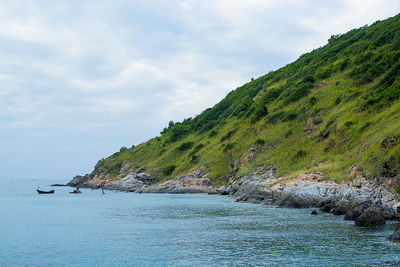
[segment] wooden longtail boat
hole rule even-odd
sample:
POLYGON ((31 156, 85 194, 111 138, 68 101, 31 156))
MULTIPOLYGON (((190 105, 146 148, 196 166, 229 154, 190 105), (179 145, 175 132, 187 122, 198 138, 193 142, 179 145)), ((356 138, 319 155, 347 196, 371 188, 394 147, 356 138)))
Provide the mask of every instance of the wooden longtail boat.
POLYGON ((53 194, 55 191, 54 190, 46 191, 41 190, 37 189, 37 192, 40 194, 53 194))

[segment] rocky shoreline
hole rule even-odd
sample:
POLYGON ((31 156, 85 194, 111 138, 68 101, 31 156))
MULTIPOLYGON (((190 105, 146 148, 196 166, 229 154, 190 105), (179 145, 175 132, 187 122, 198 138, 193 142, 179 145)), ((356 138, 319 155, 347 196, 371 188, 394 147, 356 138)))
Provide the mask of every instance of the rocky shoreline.
MULTIPOLYGON (((299 208, 314 207, 320 209, 312 213, 328 212, 338 215, 344 215, 344 219, 354 221, 357 226, 375 226, 384 224, 388 220, 400 220, 400 197, 387 182, 387 178, 381 180, 386 182, 373 181, 359 175, 352 181, 338 183, 326 179, 322 173, 309 173, 301 174, 291 179, 277 177, 275 167, 270 167, 261 172, 248 174, 222 187, 215 187, 211 178, 199 169, 188 174, 171 179, 164 182, 145 173, 145 169, 130 173, 122 179, 114 181, 104 180, 95 175, 76 176, 66 185, 75 187, 98 188, 130 192, 145 193, 202 193, 228 195, 235 197, 237 202, 248 202, 287 207, 299 208)), ((390 240, 399 241, 399 231, 390 240)))

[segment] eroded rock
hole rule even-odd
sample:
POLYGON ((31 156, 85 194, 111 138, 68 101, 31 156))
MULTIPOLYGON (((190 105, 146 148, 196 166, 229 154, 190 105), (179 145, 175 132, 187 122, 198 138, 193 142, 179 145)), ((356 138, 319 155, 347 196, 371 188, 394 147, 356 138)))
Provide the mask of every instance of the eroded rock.
POLYGON ((210 194, 217 193, 216 187, 214 188, 212 179, 205 175, 203 171, 199 170, 196 170, 190 173, 167 181, 159 184, 155 184, 147 187, 143 187, 140 192, 147 193, 212 193, 210 194))
POLYGON ((372 205, 372 201, 367 199, 359 199, 350 204, 348 210, 345 215, 344 220, 351 220, 353 221, 357 219, 363 212, 366 209, 372 205))
POLYGON ((358 226, 377 226, 385 224, 386 220, 385 217, 381 211, 380 207, 373 205, 363 211, 362 214, 355 219, 355 224, 358 226))

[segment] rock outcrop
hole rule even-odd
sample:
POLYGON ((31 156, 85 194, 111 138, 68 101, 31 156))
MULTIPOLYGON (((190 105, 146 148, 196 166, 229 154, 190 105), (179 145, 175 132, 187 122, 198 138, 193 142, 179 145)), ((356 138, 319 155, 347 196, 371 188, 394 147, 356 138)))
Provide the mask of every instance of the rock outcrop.
POLYGON ((196 170, 191 173, 174 178, 161 183, 159 177, 153 177, 146 173, 142 172, 132 172, 120 180, 113 181, 100 179, 99 177, 90 175, 88 174, 84 176, 76 176, 66 185, 74 187, 78 186, 84 188, 98 188, 102 187, 109 190, 115 190, 128 192, 149 193, 207 193, 214 194, 219 193, 213 185, 213 181, 200 170, 196 170))
POLYGON ((303 208, 308 207, 320 207, 321 212, 331 212, 337 215, 345 215, 344 220, 354 220, 358 226, 374 226, 384 224, 386 220, 399 219, 399 215, 394 207, 400 200, 399 195, 392 191, 390 187, 384 184, 378 184, 367 180, 361 176, 357 177, 353 182, 344 182, 339 184, 333 181, 325 180, 322 173, 308 173, 299 175, 291 179, 277 178, 275 169, 271 167, 260 173, 246 175, 231 184, 228 189, 229 193, 240 201, 270 204, 285 207, 303 208))
POLYGON ((145 173, 139 173, 133 172, 131 173, 130 173, 125 177, 111 184, 104 186, 105 189, 122 191, 133 192, 140 190, 145 186, 149 186, 153 183, 157 183, 160 179, 159 177, 153 178, 149 175, 145 173))
POLYGON ((213 183, 211 179, 205 175, 203 171, 199 170, 196 170, 188 174, 172 179, 162 183, 152 185, 147 187, 143 187, 142 189, 136 192, 151 193, 215 193, 217 192, 213 185, 213 183))
POLYGON ((93 175, 87 174, 83 176, 78 175, 74 177, 71 181, 67 183, 67 186, 76 187, 97 188, 99 187, 96 182, 93 178, 95 177, 91 176, 93 175))

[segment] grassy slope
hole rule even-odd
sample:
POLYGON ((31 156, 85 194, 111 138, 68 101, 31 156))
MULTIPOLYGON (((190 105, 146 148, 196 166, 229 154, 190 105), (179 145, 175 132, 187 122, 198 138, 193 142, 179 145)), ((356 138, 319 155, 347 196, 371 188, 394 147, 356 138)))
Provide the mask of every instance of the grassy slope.
POLYGON ((169 127, 163 130, 162 135, 139 145, 137 147, 113 154, 110 158, 100 160, 95 168, 95 173, 102 173, 107 178, 115 179, 139 167, 146 166, 148 171, 165 179, 197 169, 202 169, 221 184, 232 178, 253 171, 258 167, 276 166, 279 174, 288 177, 307 171, 322 171, 330 178, 336 180, 351 179, 356 172, 362 172, 370 176, 381 176, 383 163, 387 162, 388 168, 396 173, 396 168, 400 168, 400 144, 384 150, 380 144, 387 136, 396 136, 400 134, 400 63, 400 15, 383 21, 375 23, 371 26, 353 30, 343 35, 333 36, 327 45, 302 56, 295 62, 259 78, 233 91, 223 100, 212 108, 193 118, 187 119, 181 123, 171 123, 169 127))

